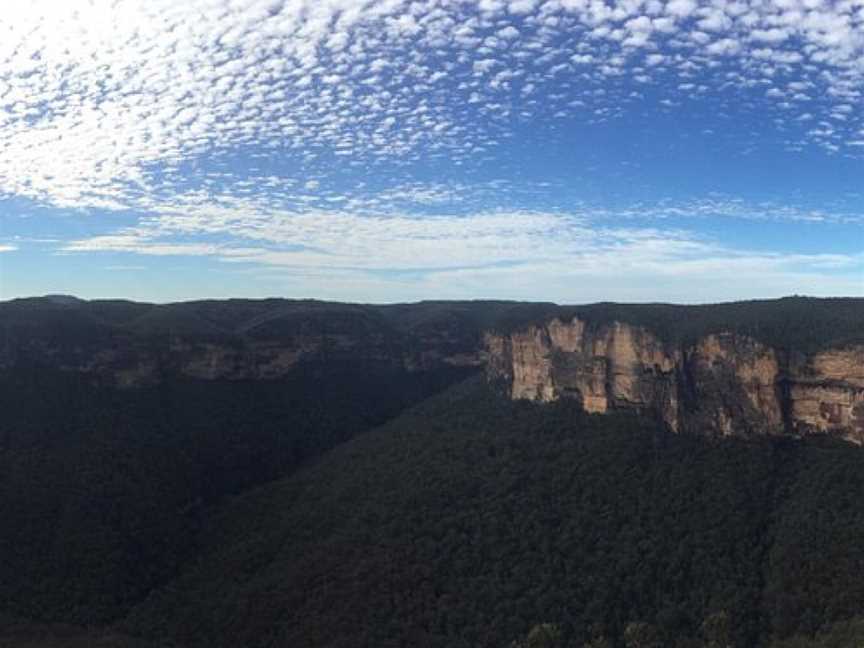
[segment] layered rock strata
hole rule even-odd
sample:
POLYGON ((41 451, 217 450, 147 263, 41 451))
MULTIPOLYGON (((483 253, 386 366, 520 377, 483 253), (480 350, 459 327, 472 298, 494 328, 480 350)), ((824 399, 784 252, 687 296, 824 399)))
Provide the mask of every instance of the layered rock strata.
POLYGON ((484 337, 488 354, 487 373, 492 380, 503 384, 512 398, 547 402, 563 399, 577 399, 587 412, 602 413, 615 409, 635 409, 656 414, 674 431, 732 436, 826 433, 864 445, 864 347, 833 349, 807 356, 766 346, 753 338, 731 333, 715 333, 688 345, 669 345, 646 328, 618 322, 597 326, 575 318, 569 321, 554 320, 507 334, 489 333, 484 337))

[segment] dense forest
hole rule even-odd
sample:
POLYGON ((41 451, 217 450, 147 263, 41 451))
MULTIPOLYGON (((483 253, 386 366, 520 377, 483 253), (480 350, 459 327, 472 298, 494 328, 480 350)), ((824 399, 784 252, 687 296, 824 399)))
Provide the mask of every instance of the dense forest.
POLYGON ((386 354, 476 352, 483 330, 578 314, 594 323, 620 318, 650 327, 670 342, 728 326, 806 349, 858 340, 862 332, 860 300, 792 299, 701 307, 596 305, 569 309, 545 304, 435 302, 377 307, 304 302, 201 302, 175 306, 40 299, 0 305, 0 520, 0 648, 186 648, 230 646, 563 648, 730 647, 790 648, 855 646, 864 643, 864 449, 826 438, 714 439, 670 434, 653 417, 621 412, 588 416, 572 402, 545 406, 507 400, 483 381, 480 366, 433 363, 411 368, 386 354), (375 344, 375 353, 325 353, 307 357, 283 377, 268 379, 194 379, 166 363, 157 380, 124 389, 100 372, 61 370, 56 366, 108 345, 135 345, 167 356, 176 339, 241 345, 311 334, 375 344))
MULTIPOLYGON (((645 327, 669 344, 688 344, 709 333, 728 331, 749 335, 770 346, 805 353, 832 346, 864 343, 864 298, 814 298, 798 296, 772 300, 758 300, 700 305, 599 303, 580 306, 561 306, 550 303, 494 301, 428 301, 411 304, 372 305, 335 303, 312 300, 210 300, 161 305, 117 300, 87 301, 64 297, 21 299, 0 303, 0 365, 27 356, 26 350, 34 346, 51 346, 64 351, 100 348, 110 344, 164 346, 170 337, 237 343, 259 340, 289 340, 300 332, 344 334, 362 338, 377 335, 385 337, 392 348, 417 348, 431 343, 438 349, 470 351, 482 343, 482 332, 490 330, 508 331, 553 318, 568 319, 578 317, 597 327, 616 320, 645 327)), ((62 352, 52 358, 55 363, 65 358, 62 352)))
POLYGON ((864 328, 862 324, 862 300, 855 298, 818 299, 794 296, 775 300, 756 300, 703 305, 598 303, 581 306, 556 306, 544 304, 528 304, 501 312, 494 322, 494 328, 505 331, 521 328, 530 323, 553 318, 567 320, 577 317, 594 326, 600 326, 616 321, 625 322, 647 328, 669 345, 688 345, 711 333, 727 331, 750 336, 769 346, 804 353, 864 342, 864 328))
POLYGON ((187 646, 505 646, 528 637, 535 626, 553 624, 558 646, 608 646, 813 645, 814 638, 861 632, 854 619, 864 610, 864 452, 833 441, 716 441, 672 435, 632 416, 586 416, 566 403, 550 407, 504 401, 474 380, 412 410, 387 425, 338 448, 312 469, 242 496, 209 521, 199 563, 171 587, 151 597, 122 623, 125 631, 172 638, 187 646))
POLYGON ((287 474, 350 437, 384 421, 466 374, 458 369, 408 375, 379 367, 334 364, 301 366, 289 379, 268 381, 198 381, 166 377, 156 386, 122 391, 79 374, 39 369, 0 373, 0 517, 5 523, 0 541, 0 607, 24 616, 81 623, 102 622, 117 616, 154 587, 171 579, 196 551, 195 534, 204 510, 230 495, 287 474))
MULTIPOLYGON (((473 378, 412 409, 383 426, 342 445, 290 477, 233 496, 195 516, 195 530, 180 530, 168 523, 159 533, 195 538, 194 552, 182 556, 179 576, 154 589, 146 599, 122 610, 98 636, 105 646, 487 646, 492 647, 703 646, 852 646, 863 639, 864 574, 864 451, 830 440, 717 441, 672 435, 632 415, 589 416, 568 405, 542 406, 506 401, 473 378)), ((66 596, 92 587, 98 565, 113 574, 119 567, 93 518, 72 516, 45 556, 72 551, 63 581, 50 583, 66 596), (95 552, 74 553, 79 542, 95 552)), ((76 646, 88 641, 63 626, 39 626, 43 635, 33 646, 76 646)), ((117 507, 155 508, 170 510, 163 493, 140 492, 117 507)), ((94 625, 84 608, 72 609, 79 625, 94 625)), ((155 556, 137 553, 131 562, 151 565, 155 556)), ((147 575, 124 573, 132 581, 147 575)))

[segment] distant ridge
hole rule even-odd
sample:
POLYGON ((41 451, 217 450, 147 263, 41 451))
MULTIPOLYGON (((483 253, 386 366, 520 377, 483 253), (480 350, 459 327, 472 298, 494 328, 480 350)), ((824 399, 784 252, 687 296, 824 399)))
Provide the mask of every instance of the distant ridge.
POLYGON ((86 301, 73 295, 59 294, 51 294, 41 297, 45 300, 60 305, 74 305, 87 302, 86 301))

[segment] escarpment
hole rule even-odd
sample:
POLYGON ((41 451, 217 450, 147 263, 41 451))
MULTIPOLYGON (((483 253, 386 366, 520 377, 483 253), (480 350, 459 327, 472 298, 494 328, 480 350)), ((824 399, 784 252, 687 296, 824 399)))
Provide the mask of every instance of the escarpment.
POLYGON ((514 398, 545 402, 572 398, 591 414, 630 408, 656 415, 673 431, 743 436, 829 434, 864 444, 864 300, 794 298, 695 306, 602 303, 568 308, 545 303, 493 302, 427 302, 381 306, 281 299, 206 301, 159 305, 119 301, 59 299, 55 297, 0 302, 0 373, 39 368, 69 372, 125 388, 158 384, 167 377, 193 381, 263 381, 368 372, 421 380, 435 376, 456 380, 482 368, 514 398))
POLYGON ((503 385, 512 398, 548 402, 563 399, 576 399, 588 413, 601 413, 614 409, 636 409, 657 415, 675 432, 741 436, 825 433, 864 445, 864 346, 849 346, 806 355, 793 349, 772 348, 746 335, 727 332, 709 334, 691 343, 666 343, 647 328, 616 321, 598 326, 577 318, 566 321, 553 319, 543 324, 532 324, 511 333, 487 333, 485 340, 489 355, 487 373, 491 380, 503 385))
POLYGON ((453 370, 454 375, 483 368, 482 332, 472 321, 471 307, 457 304, 379 307, 321 302, 272 300, 256 301, 194 302, 164 305, 78 301, 67 303, 44 298, 0 303, 0 370, 11 371, 24 367, 40 367, 92 376, 123 388, 156 384, 167 375, 200 381, 252 381, 280 379, 311 367, 335 371, 344 366, 416 374, 453 370))
POLYGON ((864 347, 858 346, 847 349, 835 349, 816 354, 811 359, 799 360, 793 364, 788 383, 790 418, 797 428, 804 431, 840 431, 841 435, 860 444, 864 444, 864 347))

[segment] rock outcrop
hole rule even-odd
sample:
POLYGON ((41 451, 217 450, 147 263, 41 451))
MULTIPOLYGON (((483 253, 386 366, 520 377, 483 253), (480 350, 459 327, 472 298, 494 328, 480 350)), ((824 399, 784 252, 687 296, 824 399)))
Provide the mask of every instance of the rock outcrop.
POLYGON ((489 355, 487 373, 492 380, 503 384, 512 398, 547 402, 568 398, 578 400, 587 412, 602 413, 615 409, 635 409, 658 415, 673 431, 740 436, 825 433, 864 445, 864 346, 834 349, 807 356, 791 351, 771 348, 752 338, 734 333, 714 333, 687 345, 666 344, 648 329, 620 322, 594 326, 577 318, 566 321, 555 319, 507 334, 489 333, 485 339, 489 355))
MULTIPOLYGON (((484 355, 483 351, 446 353, 420 346, 411 348, 384 338, 371 340, 365 337, 309 335, 290 339, 262 341, 251 341, 238 338, 217 342, 180 338, 164 340, 158 345, 147 345, 135 339, 109 345, 105 348, 55 348, 46 346, 27 349, 27 359, 39 365, 101 377, 121 387, 132 387, 157 383, 166 373, 198 380, 264 380, 279 379, 292 373, 302 364, 316 363, 320 364, 349 363, 356 365, 371 365, 409 372, 422 372, 447 367, 482 369, 484 355)), ((0 369, 13 367, 0 353, 0 369)))
POLYGON ((788 382, 789 415, 796 428, 804 432, 810 431, 825 432, 840 431, 845 438, 864 445, 864 347, 859 346, 846 349, 834 349, 817 354, 810 358, 793 363, 788 382))
POLYGON ((246 300, 206 301, 159 305, 120 301, 86 301, 56 296, 0 302, 0 372, 40 368, 78 373, 126 388, 157 384, 167 376, 196 380, 269 380, 348 367, 406 374, 466 375, 485 366, 489 376, 504 385, 512 398, 546 402, 574 398, 591 414, 632 408, 657 416, 675 432, 745 436, 826 433, 864 445, 864 300, 795 298, 703 306, 597 304, 579 307, 501 302, 431 302, 382 306, 330 303, 311 300, 246 300))
POLYGON ((45 298, 0 303, 0 371, 27 367, 42 367, 84 374, 127 388, 155 384, 167 375, 197 380, 271 380, 289 376, 300 368, 354 366, 415 373, 443 370, 481 370, 485 359, 481 332, 458 307, 436 309, 422 305, 392 314, 384 308, 316 302, 256 301, 191 303, 157 306, 144 304, 73 301, 45 298))

